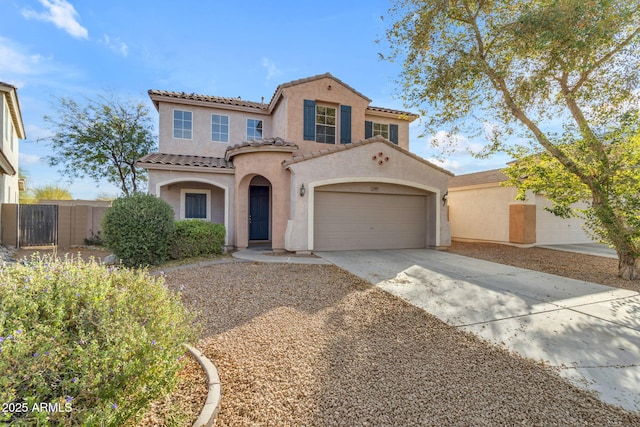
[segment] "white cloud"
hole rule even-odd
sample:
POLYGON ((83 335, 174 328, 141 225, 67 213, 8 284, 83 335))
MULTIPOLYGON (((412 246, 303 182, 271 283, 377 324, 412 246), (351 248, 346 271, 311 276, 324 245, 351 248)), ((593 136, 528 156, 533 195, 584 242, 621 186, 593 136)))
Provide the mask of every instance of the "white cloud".
POLYGON ((282 72, 276 65, 273 61, 267 58, 263 58, 262 61, 262 65, 267 71, 267 80, 269 80, 274 77, 281 76, 282 72))
POLYGON ((0 37, 0 69, 6 74, 28 75, 37 74, 41 69, 42 64, 46 59, 40 55, 36 54, 29 55, 24 53, 26 50, 21 46, 17 45, 10 40, 2 37, 0 37))
POLYGON ((29 154, 21 152, 19 154, 19 163, 22 165, 31 165, 40 163, 41 159, 40 155, 30 154, 29 154))
POLYGON ((429 158, 428 161, 444 169, 456 174, 463 173, 464 167, 461 162, 457 160, 445 159, 429 158))
POLYGON ((74 37, 88 39, 88 32, 86 28, 82 27, 78 21, 78 14, 73 6, 65 0, 40 0, 40 3, 48 10, 44 12, 39 13, 31 9, 25 9, 21 12, 26 19, 35 19, 52 23, 57 27, 65 31, 74 37))
POLYGON ((25 124, 25 130, 29 141, 37 141, 46 139, 50 139, 54 133, 51 129, 32 124, 25 124))
POLYGON ((112 51, 123 56, 123 57, 127 57, 128 53, 128 46, 117 37, 112 41, 110 37, 105 34, 98 42, 106 47, 112 51))
POLYGON ((453 134, 442 130, 433 135, 429 136, 427 140, 432 147, 436 147, 447 153, 466 153, 477 154, 482 150, 483 144, 471 141, 463 135, 457 134, 453 134))

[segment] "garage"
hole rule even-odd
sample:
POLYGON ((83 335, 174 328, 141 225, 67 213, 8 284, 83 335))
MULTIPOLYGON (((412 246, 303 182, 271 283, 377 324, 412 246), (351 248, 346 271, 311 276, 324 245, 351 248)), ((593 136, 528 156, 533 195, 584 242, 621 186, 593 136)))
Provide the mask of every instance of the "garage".
POLYGON ((318 187, 315 192, 314 215, 314 250, 400 249, 405 248, 424 248, 428 239, 428 205, 429 193, 419 189, 395 185, 363 184, 344 184, 318 187))

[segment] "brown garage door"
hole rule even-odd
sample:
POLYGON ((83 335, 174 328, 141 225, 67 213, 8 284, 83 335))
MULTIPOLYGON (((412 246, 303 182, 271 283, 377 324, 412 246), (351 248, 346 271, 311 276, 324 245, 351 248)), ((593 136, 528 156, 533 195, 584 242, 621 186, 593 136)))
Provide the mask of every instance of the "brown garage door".
POLYGON ((317 191, 315 195, 314 222, 314 250, 396 249, 405 248, 422 248, 426 246, 427 212, 426 196, 420 195, 372 194, 345 192, 333 192, 317 191))

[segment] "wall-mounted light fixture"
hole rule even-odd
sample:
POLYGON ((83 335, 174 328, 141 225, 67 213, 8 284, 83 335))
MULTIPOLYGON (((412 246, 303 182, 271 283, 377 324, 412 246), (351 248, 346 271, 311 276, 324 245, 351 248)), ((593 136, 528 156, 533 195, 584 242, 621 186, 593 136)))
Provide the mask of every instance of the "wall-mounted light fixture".
POLYGON ((302 198, 305 195, 306 191, 304 184, 305 183, 303 183, 300 188, 300 189, 299 193, 302 198))
POLYGON ((442 197, 443 206, 447 203, 448 197, 448 189, 442 197))

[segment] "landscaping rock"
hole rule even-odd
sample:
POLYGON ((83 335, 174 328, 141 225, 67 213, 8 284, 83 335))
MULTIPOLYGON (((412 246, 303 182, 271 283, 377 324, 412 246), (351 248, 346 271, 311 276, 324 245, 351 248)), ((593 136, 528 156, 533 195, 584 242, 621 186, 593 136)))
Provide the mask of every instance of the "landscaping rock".
POLYGON ((0 246, 0 262, 9 263, 15 262, 15 254, 17 249, 14 247, 10 247, 0 246))
POLYGON ((110 254, 103 259, 102 262, 105 265, 114 265, 119 263, 119 258, 114 254, 110 254))

